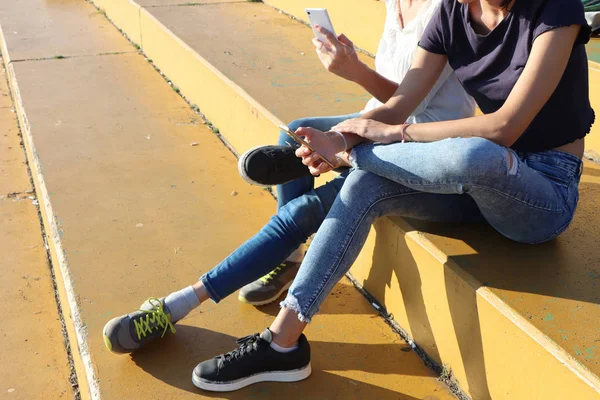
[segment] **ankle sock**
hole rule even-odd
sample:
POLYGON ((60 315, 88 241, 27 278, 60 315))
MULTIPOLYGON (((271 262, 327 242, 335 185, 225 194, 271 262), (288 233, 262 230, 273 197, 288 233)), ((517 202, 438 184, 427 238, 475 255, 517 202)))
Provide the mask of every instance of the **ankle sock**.
POLYGON ((295 350, 299 347, 297 343, 291 347, 283 347, 273 342, 271 342, 270 345, 274 350, 280 353, 287 353, 291 352, 295 350))
POLYGON ((193 287, 189 286, 179 291, 172 293, 165 298, 164 302, 168 309, 171 315, 171 321, 174 322, 181 320, 195 308, 199 306, 200 302, 194 291, 193 287))

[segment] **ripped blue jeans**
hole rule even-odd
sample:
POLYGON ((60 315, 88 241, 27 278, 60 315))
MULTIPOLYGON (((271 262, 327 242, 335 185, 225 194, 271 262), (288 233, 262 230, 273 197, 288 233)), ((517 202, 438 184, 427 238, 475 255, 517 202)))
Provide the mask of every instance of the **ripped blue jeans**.
POLYGON ((327 184, 309 192, 283 206, 264 228, 217 267, 201 278, 213 300, 217 301, 249 282, 269 272, 312 234, 318 230, 299 271, 282 305, 297 312, 301 320, 309 322, 331 290, 350 268, 363 246, 372 224, 378 216, 393 215, 442 222, 486 221, 501 234, 515 241, 526 243, 538 243, 551 240, 567 228, 572 219, 578 200, 578 186, 582 168, 582 161, 570 154, 554 150, 535 153, 517 153, 481 138, 458 138, 429 143, 396 143, 388 145, 360 145, 353 149, 351 156, 354 169, 327 184), (254 260, 265 257, 265 251, 273 259, 269 265, 254 260))

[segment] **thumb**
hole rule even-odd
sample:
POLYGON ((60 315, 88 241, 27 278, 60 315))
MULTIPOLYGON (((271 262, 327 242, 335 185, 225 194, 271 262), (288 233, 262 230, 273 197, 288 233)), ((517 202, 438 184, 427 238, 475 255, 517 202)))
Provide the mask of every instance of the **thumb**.
POLYGON ((343 34, 340 34, 338 37, 338 41, 344 45, 350 47, 354 48, 354 44, 353 43, 348 37, 343 34))

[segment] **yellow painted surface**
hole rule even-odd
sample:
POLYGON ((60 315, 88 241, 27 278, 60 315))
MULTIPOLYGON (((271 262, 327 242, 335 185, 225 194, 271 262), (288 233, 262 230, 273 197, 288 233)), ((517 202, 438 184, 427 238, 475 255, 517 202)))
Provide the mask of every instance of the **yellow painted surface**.
MULTIPOLYGON (((14 68, 35 151, 47 191, 44 205, 51 204, 60 235, 54 238, 64 253, 63 268, 69 271, 76 291, 77 307, 87 331, 85 339, 103 399, 207 398, 191 385, 190 372, 197 362, 232 348, 235 338, 265 328, 277 311, 277 305, 258 310, 238 302, 234 295, 217 306, 209 303, 180 323, 177 334, 158 346, 151 346, 132 357, 118 357, 105 350, 100 333, 105 322, 113 316, 135 309, 148 296, 161 295, 191 283, 262 226, 274 209, 275 203, 265 191, 246 185, 238 175, 235 158, 140 55, 129 54, 16 63, 14 68), (52 110, 46 106, 49 97, 53 99, 52 110)), ((308 381, 289 385, 263 383, 224 397, 246 399, 255 396, 269 398, 290 397, 291 388, 296 398, 452 399, 450 395, 414 353, 402 351, 406 347, 376 315, 366 300, 345 282, 338 285, 307 332, 312 342, 314 374, 308 381)))
POLYGON ((20 138, 16 120, 16 114, 11 102, 4 74, 0 74, 0 196, 12 193, 20 193, 31 190, 23 149, 20 145, 20 138))
MULTIPOLYGON (((142 45, 142 41, 139 16, 140 12, 140 6, 135 2, 131 0, 91 0, 99 9, 106 13, 113 23, 121 29, 132 41, 140 46, 142 45)), ((114 31, 114 29, 110 29, 110 31, 114 31)))
POLYGON ((73 393, 69 380, 70 372, 59 321, 57 307, 36 208, 29 197, 33 195, 20 141, 15 114, 2 107, 10 103, 10 99, 5 99, 7 92, 4 73, 0 72, 0 138, 0 251, 2 255, 0 262, 0 313, 4 321, 0 326, 0 355, 0 399, 73 399, 73 393))
POLYGON ((114 52, 132 51, 131 47, 127 42, 93 6, 84 1, 76 0, 2 0, 0 4, 0 20, 9 52, 11 61, 19 60, 60 56, 89 55, 114 52))
MULTIPOLYGON (((488 230, 475 230, 473 236, 480 240, 473 243, 445 233, 419 233, 416 228, 429 232, 431 228, 398 220, 381 220, 377 227, 383 232, 372 236, 352 272, 364 282, 367 289, 385 303, 399 322, 433 358, 452 367, 463 388, 476 397, 486 398, 491 392, 501 398, 506 395, 500 389, 505 379, 514 379, 510 393, 526 396, 536 393, 548 393, 540 386, 526 384, 527 380, 540 381, 535 368, 540 359, 549 363, 554 379, 547 385, 550 389, 561 385, 572 386, 585 398, 591 393, 589 385, 580 386, 582 381, 574 372, 565 369, 561 357, 547 359, 553 339, 564 346, 566 357, 570 354, 579 360, 569 362, 576 370, 585 365, 593 370, 595 361, 586 358, 589 354, 569 343, 560 343, 563 327, 572 328, 570 337, 590 335, 585 319, 577 320, 586 313, 574 314, 569 322, 554 326, 555 332, 550 331, 523 307, 519 309, 500 288, 492 289, 492 296, 499 296, 518 311, 528 320, 527 341, 515 333, 503 339, 501 349, 520 348, 530 357, 529 374, 486 374, 506 367, 495 357, 485 357, 489 344, 480 337, 493 327, 480 325, 483 317, 477 305, 475 290, 494 270, 502 272, 507 256, 515 245, 494 253, 489 269, 473 262, 481 253, 479 245, 483 240, 492 250, 498 243, 498 238, 488 230), (447 253, 457 266, 450 274, 443 265, 447 253), (545 334, 552 338, 543 344, 536 343, 531 337, 545 334), (405 232, 412 232, 406 244, 398 245, 405 232), (473 278, 473 270, 482 271, 473 278)), ((277 133, 273 126, 284 114, 287 121, 301 115, 298 110, 311 110, 316 103, 321 107, 311 115, 330 114, 317 102, 303 102, 307 96, 298 96, 293 103, 285 100, 294 97, 284 86, 276 91, 268 90, 269 75, 278 59, 273 59, 269 39, 262 35, 251 18, 271 18, 262 11, 255 17, 249 8, 261 5, 192 6, 183 12, 181 7, 160 7, 142 10, 142 28, 145 51, 188 97, 201 108, 238 150, 244 150, 254 145, 273 141, 277 133), (248 115, 266 115, 264 123, 251 120, 248 115), (261 48, 249 46, 253 42, 262 44, 261 48), (192 55, 189 46, 202 56, 192 55), (219 46, 205 45, 217 41, 219 46), (234 125, 234 121, 243 121, 241 125, 234 125), (270 115, 274 109, 278 116, 270 115)), ((570 277, 575 283, 593 262, 581 263, 597 256, 591 242, 586 242, 574 250, 558 256, 553 265, 561 271, 567 270, 573 263, 585 266, 570 277)), ((594 188, 583 184, 582 205, 576 222, 593 216, 594 188)), ((297 51, 298 35, 286 27, 277 37, 279 49, 297 51)), ((535 261, 540 253, 540 249, 531 251, 529 257, 511 257, 510 261, 522 271, 535 261)), ((546 299, 541 293, 531 290, 522 302, 538 307, 546 299)), ((547 282, 548 286, 559 286, 560 278, 536 276, 537 281, 547 282)), ((569 310, 570 302, 554 300, 556 313, 569 310)), ((506 331, 519 329, 514 318, 503 321, 506 331)), ((547 305, 541 305, 535 316, 544 321, 547 305)), ((296 58, 285 73, 301 69, 296 58)), ((498 310, 485 319, 501 318, 502 312, 498 310)), ((319 95, 332 93, 317 84, 319 95)), ((569 288, 570 293, 575 293, 579 287, 575 284, 569 288)), ((575 244, 576 235, 572 234, 567 240, 575 244)), ((591 298, 588 310, 595 317, 591 298)), ((505 350, 516 358, 524 355, 505 350)), ((306 32, 307 42, 312 33, 305 27, 306 32)), ((519 282, 519 277, 511 276, 512 282, 519 282)), ((462 233, 464 228, 452 228, 462 233)), ((575 304, 580 308, 584 301, 575 304)), ((590 232, 589 241, 595 237, 590 232)))
POLYGON ((375 226, 368 242, 352 272, 368 291, 385 304, 398 322, 431 357, 441 363, 450 365, 462 388, 476 398, 567 398, 551 395, 568 388, 575 398, 600 398, 599 394, 590 387, 600 384, 596 376, 600 370, 597 357, 598 321, 600 317, 596 287, 600 253, 596 244, 599 224, 597 206, 600 195, 600 166, 588 162, 582 179, 579 209, 570 229, 553 242, 536 246, 519 245, 502 238, 489 228, 473 225, 430 224, 414 221, 407 222, 400 219, 382 219, 375 226), (583 385, 577 374, 566 368, 565 363, 579 372, 590 370, 592 385, 583 385), (563 351, 560 359, 549 355, 554 347, 563 351), (489 298, 495 298, 499 306, 494 310, 489 307, 489 298), (519 360, 517 367, 506 368, 510 360, 519 360), (514 313, 515 317, 508 319, 502 316, 503 312, 514 313), (481 297, 482 290, 487 293, 484 308, 481 297), (515 320, 528 329, 525 335, 515 320), (539 344, 539 338, 547 338, 539 344))
POLYGON ((188 6, 195 5, 193 6, 202 5, 212 4, 219 3, 231 3, 240 2, 240 0, 199 0, 195 1, 177 0, 136 0, 136 3, 143 7, 150 7, 170 5, 188 6))
POLYGON ((376 53, 383 29, 386 11, 385 1, 362 0, 349 2, 344 0, 321 0, 317 1, 309 0, 266 0, 265 3, 283 11, 307 23, 308 19, 304 8, 327 8, 332 23, 337 35, 343 33, 353 41, 355 45, 373 54, 376 53))
POLYGON ((308 116, 349 114, 360 111, 370 97, 360 88, 325 71, 315 54, 311 41, 312 34, 309 29, 261 4, 243 3, 226 5, 178 7, 157 7, 141 11, 145 52, 183 92, 220 130, 239 153, 253 146, 276 142, 279 122, 308 116), (220 43, 216 46, 207 46, 206 43, 220 43))
MULTIPOLYGON (((586 150, 595 152, 594 156, 600 158, 600 64, 593 61, 589 61, 590 99, 592 106, 596 114, 596 120, 589 135, 586 137, 586 150)), ((600 44, 596 45, 600 48, 600 44)))

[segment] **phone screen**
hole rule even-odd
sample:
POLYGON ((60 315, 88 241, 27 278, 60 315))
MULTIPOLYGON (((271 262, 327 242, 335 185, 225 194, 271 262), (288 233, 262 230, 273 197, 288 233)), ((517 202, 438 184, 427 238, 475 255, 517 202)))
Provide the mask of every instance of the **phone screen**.
POLYGON ((336 168, 335 165, 328 160, 323 156, 312 146, 304 140, 298 135, 294 132, 288 127, 284 125, 280 125, 280 128, 285 132, 297 142, 302 145, 304 145, 319 156, 322 160, 332 168, 336 168))

